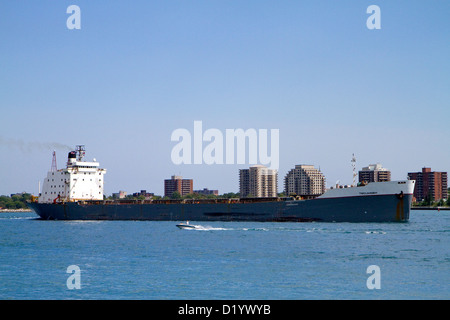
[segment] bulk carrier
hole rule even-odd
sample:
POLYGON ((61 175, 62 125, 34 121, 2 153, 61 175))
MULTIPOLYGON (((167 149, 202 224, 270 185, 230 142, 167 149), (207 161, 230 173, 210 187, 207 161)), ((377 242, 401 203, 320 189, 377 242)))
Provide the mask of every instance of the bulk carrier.
POLYGON ((44 220, 141 220, 164 221, 249 221, 272 222, 310 222, 314 221, 329 222, 407 222, 409 218, 415 181, 411 180, 368 183, 346 188, 330 188, 323 194, 312 199, 281 198, 201 199, 167 200, 103 200, 103 187, 106 170, 101 168, 96 160, 89 162, 84 160, 85 152, 84 146, 77 146, 76 150, 69 152, 66 168, 57 171, 55 153, 52 168, 48 173, 38 197, 33 197, 28 206, 44 220))

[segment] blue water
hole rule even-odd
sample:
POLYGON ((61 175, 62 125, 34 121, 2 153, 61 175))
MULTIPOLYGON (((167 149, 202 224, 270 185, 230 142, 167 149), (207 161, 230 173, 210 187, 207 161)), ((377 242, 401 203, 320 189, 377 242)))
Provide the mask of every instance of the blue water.
POLYGON ((201 230, 180 230, 171 222, 104 221, 98 222, 66 221, 39 221, 34 213, 0 213, 0 299, 289 299, 450 299, 450 242, 450 211, 412 211, 409 223, 280 223, 190 222, 202 226, 201 230), (81 269, 80 278, 81 289, 68 290, 66 282, 70 274, 65 271, 69 265, 76 265, 81 269), (380 289, 368 289, 366 282, 371 275, 366 272, 369 265, 377 265, 380 269, 379 277, 380 289))

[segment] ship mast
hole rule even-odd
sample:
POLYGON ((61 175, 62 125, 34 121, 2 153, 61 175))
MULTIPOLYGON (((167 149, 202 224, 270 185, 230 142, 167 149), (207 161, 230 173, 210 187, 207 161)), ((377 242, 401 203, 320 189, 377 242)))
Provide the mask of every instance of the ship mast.
POLYGON ((50 171, 52 172, 56 172, 57 170, 56 156, 56 152, 54 151, 53 150, 53 155, 51 169, 50 171))
POLYGON ((356 186, 356 179, 357 175, 356 170, 356 158, 354 152, 351 160, 353 172, 353 181, 352 185, 353 187, 356 186))

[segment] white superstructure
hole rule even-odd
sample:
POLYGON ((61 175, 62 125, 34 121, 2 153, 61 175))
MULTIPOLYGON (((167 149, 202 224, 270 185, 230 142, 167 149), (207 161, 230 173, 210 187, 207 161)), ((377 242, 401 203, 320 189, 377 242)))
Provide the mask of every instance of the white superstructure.
POLYGON ((394 195, 398 194, 403 193, 403 195, 412 195, 414 190, 415 180, 406 180, 402 181, 398 181, 376 182, 365 185, 354 187, 339 187, 328 190, 322 195, 316 199, 325 198, 332 198, 353 197, 373 195, 394 195))
POLYGON ((84 146, 77 146, 76 151, 69 152, 66 169, 56 170, 56 160, 53 161, 52 167, 43 183, 43 187, 38 199, 38 203, 47 203, 67 201, 90 200, 103 200, 103 194, 104 176, 107 170, 99 168, 99 163, 95 161, 89 162, 83 160, 85 153, 84 146))

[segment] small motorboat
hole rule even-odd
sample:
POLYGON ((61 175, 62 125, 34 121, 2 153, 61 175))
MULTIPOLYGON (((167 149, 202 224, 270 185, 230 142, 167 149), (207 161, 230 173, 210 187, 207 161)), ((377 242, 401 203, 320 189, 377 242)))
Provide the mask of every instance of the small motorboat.
POLYGON ((187 222, 186 220, 186 223, 181 223, 176 225, 178 228, 183 229, 194 229, 197 227, 194 225, 190 225, 188 220, 187 222))

